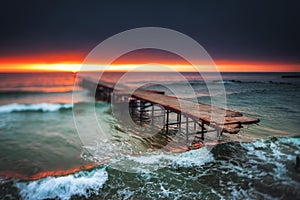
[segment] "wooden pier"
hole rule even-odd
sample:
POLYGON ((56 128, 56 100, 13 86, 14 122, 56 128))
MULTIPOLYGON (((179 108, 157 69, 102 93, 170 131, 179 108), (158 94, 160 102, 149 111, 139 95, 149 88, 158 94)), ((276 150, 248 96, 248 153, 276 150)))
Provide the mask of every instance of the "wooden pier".
POLYGON ((127 102, 129 106, 127 107, 131 116, 136 115, 134 119, 142 124, 148 120, 150 126, 155 126, 154 122, 155 112, 155 105, 158 105, 164 109, 162 116, 163 129, 167 134, 175 126, 180 132, 184 129, 188 141, 189 135, 193 134, 203 142, 205 138, 205 135, 211 132, 216 132, 219 138, 224 133, 228 133, 233 134, 238 133, 243 124, 254 124, 259 122, 259 119, 245 116, 242 113, 205 104, 176 98, 176 97, 164 95, 164 92, 139 89, 135 90, 133 94, 128 94, 128 88, 124 87, 116 89, 114 84, 101 81, 97 81, 89 79, 83 79, 81 85, 86 88, 95 89, 95 85, 97 85, 95 95, 96 100, 120 102, 127 102), (177 115, 176 120, 171 121, 170 114, 177 115), (191 132, 189 127, 194 127, 191 132))

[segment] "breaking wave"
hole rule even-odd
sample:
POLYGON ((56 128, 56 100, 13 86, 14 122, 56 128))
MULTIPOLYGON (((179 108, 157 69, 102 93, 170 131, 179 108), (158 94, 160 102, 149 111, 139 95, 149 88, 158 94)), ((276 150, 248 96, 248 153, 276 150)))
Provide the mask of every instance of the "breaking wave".
POLYGON ((137 156, 126 156, 119 160, 111 160, 105 167, 99 168, 95 168, 90 171, 82 171, 65 176, 57 177, 49 177, 27 182, 22 182, 14 183, 14 186, 18 188, 20 196, 25 200, 54 198, 56 199, 89 198, 133 199, 144 196, 150 199, 165 198, 171 199, 192 198, 216 198, 225 199, 229 198, 234 199, 270 199, 279 198, 281 194, 284 200, 293 197, 299 198, 300 194, 297 188, 300 187, 297 177, 293 177, 289 172, 294 167, 290 164, 300 152, 300 137, 293 138, 272 138, 259 140, 249 143, 232 143, 217 145, 215 150, 208 153, 205 157, 205 148, 203 148, 182 153, 175 153, 171 154, 162 153, 137 156), (131 181, 135 181, 139 186, 138 188, 130 187, 126 184, 131 181), (151 171, 161 163, 165 164, 165 169, 151 171), (128 170, 115 169, 118 164, 128 170), (287 152, 288 149, 293 149, 295 156, 287 152), (201 186, 209 184, 200 190, 195 181, 201 186), (129 168, 135 170, 136 175, 131 174, 129 168), (265 183, 260 183, 264 177, 268 177, 265 183), (267 185, 273 184, 272 189, 267 185), (214 183, 206 182, 214 180, 214 183), (224 188, 224 182, 228 185, 224 188), (186 187, 180 187, 183 183, 186 187), (170 176, 172 176, 172 181, 170 182, 170 176), (218 186, 212 187, 215 183, 218 186), (248 184, 243 185, 244 181, 248 184))
POLYGON ((105 168, 97 168, 91 171, 83 171, 65 176, 59 177, 49 177, 29 182, 19 182, 14 185, 19 189, 19 193, 23 199, 29 200, 42 199, 52 199, 56 198, 64 200, 70 199, 72 196, 76 196, 88 198, 92 195, 98 195, 101 188, 108 178, 108 174, 105 168))
POLYGON ((264 80, 266 81, 262 81, 252 80, 254 81, 247 80, 249 81, 243 80, 224 80, 220 81, 217 80, 213 81, 214 83, 219 84, 229 85, 234 84, 267 84, 284 85, 293 85, 293 84, 288 82, 272 81, 264 80))
MULTIPOLYGON (((108 173, 106 167, 96 168, 90 171, 82 171, 65 176, 55 177, 48 177, 32 181, 22 182, 17 182, 13 185, 19 190, 19 194, 24 200, 45 199, 58 199, 67 200, 74 197, 83 198, 81 197, 88 198, 95 195, 101 195, 101 190, 108 179, 108 173)), ((194 159, 203 154, 203 150, 200 149, 178 154, 168 154, 170 155, 163 154, 140 156, 126 156, 126 162, 122 162, 125 168, 131 167, 128 161, 134 161, 136 165, 135 167, 142 167, 136 172, 149 174, 150 175, 148 170, 144 170, 146 166, 156 165, 163 160, 168 160, 168 166, 173 168, 182 167, 202 166, 206 163, 213 161, 213 156, 209 153, 205 159, 194 159)), ((109 164, 111 168, 113 166, 109 164)))
MULTIPOLYGON (((12 90, 6 90, 0 89, 0 96, 3 95, 3 96, 12 95, 34 95, 47 94, 64 93, 72 93, 74 91, 71 87, 71 89, 63 89, 59 90, 51 89, 46 90, 42 88, 43 89, 37 90, 39 89, 29 90, 25 90, 19 89, 21 90, 16 90, 10 89, 12 90)), ((79 91, 78 89, 77 91, 79 91)))
POLYGON ((59 104, 43 103, 39 103, 37 104, 12 104, 4 105, 0 106, 0 113, 7 113, 16 112, 33 111, 52 112, 54 112, 63 109, 71 109, 73 106, 73 104, 59 104))
POLYGON ((136 173, 146 173, 160 169, 166 167, 170 167, 174 168, 181 167, 188 168, 190 167, 201 166, 214 160, 213 156, 206 147, 204 147, 199 149, 191 151, 180 153, 165 153, 165 152, 136 156, 132 156, 128 155, 118 159, 114 159, 110 161, 109 166, 118 170, 127 172, 136 173))

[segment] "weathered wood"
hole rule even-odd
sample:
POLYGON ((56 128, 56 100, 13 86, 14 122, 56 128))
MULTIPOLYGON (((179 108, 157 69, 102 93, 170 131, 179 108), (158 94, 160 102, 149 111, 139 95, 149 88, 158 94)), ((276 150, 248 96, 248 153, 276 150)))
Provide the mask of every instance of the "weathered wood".
MULTIPOLYGON (((238 124, 238 125, 243 124, 249 124, 258 123, 259 119, 246 116, 243 116, 242 113, 229 110, 225 110, 225 109, 201 103, 198 103, 182 99, 178 99, 175 97, 168 96, 155 93, 149 93, 144 90, 136 90, 133 95, 134 97, 148 101, 154 104, 158 104, 174 112, 178 113, 182 113, 194 119, 198 119, 206 124, 221 127, 228 128, 223 125, 238 124), (218 116, 212 119, 213 114, 218 116)), ((231 132, 229 129, 227 132, 231 132)))
MULTIPOLYGON (((196 121, 200 121, 204 127, 204 123, 205 124, 214 128, 220 131, 220 135, 222 132, 233 133, 237 133, 242 126, 242 124, 251 124, 258 123, 259 119, 251 117, 245 116, 242 113, 210 105, 190 101, 171 96, 164 95, 164 92, 156 91, 151 90, 151 91, 139 89, 132 94, 130 98, 132 98, 151 103, 151 105, 158 104, 166 109, 166 129, 168 132, 169 116, 169 111, 174 112, 181 115, 182 114, 196 121)), ((118 88, 114 88, 115 84, 99 81, 97 88, 107 87, 110 91, 114 90, 114 93, 127 95, 129 94, 125 92, 130 88, 123 86, 118 86, 118 88)), ((88 80, 84 79, 84 83, 90 88, 92 87, 92 84, 96 84, 95 80, 88 80)), ((142 108, 140 111, 144 109, 142 108)))
POLYGON ((169 127, 169 110, 166 110, 166 120, 165 124, 166 128, 164 129, 166 129, 166 133, 168 133, 169 127))
POLYGON ((204 134, 205 130, 203 120, 201 123, 201 139, 204 140, 204 134))

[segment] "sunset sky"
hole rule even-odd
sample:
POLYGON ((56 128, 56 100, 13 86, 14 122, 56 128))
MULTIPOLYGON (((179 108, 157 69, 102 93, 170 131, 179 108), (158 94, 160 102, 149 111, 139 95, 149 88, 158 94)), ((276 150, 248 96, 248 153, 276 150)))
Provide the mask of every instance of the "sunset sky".
MULTIPOLYGON (((79 69, 84 59, 93 48, 104 40, 113 35, 126 30, 139 27, 162 27, 176 30, 191 37, 204 47, 214 60, 219 70, 224 72, 249 71, 269 72, 288 71, 300 72, 300 23, 298 11, 300 7, 298 1, 253 1, 245 2, 235 1, 205 2, 191 1, 187 2, 183 1, 121 1, 117 2, 111 1, 65 1, 51 0, 39 1, 5 1, 0 3, 0 21, 1 25, 0 38, 0 72, 52 71, 75 71, 79 69)), ((130 70, 133 66, 152 62, 164 64, 181 71, 189 71, 193 70, 187 62, 176 56, 165 53, 145 50, 122 58, 114 62, 112 71, 130 70)), ((97 64, 101 70, 101 63, 97 64)))

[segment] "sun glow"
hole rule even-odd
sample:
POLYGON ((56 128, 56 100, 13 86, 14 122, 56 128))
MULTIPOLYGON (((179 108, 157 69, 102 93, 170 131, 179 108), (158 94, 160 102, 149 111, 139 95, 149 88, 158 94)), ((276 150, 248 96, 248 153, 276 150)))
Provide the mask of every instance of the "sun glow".
MULTIPOLYGON (((21 64, 14 64, 8 63, 10 64, 0 64, 0 72, 43 72, 50 71, 48 72, 55 71, 67 72, 90 71, 129 71, 133 70, 138 71, 184 71, 189 72, 196 71, 196 68, 194 66, 185 64, 179 65, 181 64, 154 64, 156 63, 148 64, 118 64, 107 65, 99 64, 87 64, 83 65, 80 63, 61 63, 53 64, 55 63, 45 64, 46 63, 38 64, 27 64, 29 63, 21 64)), ((203 65, 199 68, 204 71, 209 71, 213 66, 203 65)))
POLYGON ((81 64, 69 63, 48 64, 31 64, 27 63, 23 64, 17 63, 18 64, 10 63, 8 64, 0 64, 0 72, 41 72, 52 71, 71 72, 75 72, 79 70, 81 66, 81 64))
POLYGON ((94 64, 84 64, 84 65, 80 62, 61 62, 41 63, 19 62, 15 63, 14 60, 7 62, 0 62, 0 72, 51 72, 55 71, 62 72, 94 71, 109 71, 116 72, 120 71, 124 72, 133 70, 138 71, 170 71, 191 72, 195 71, 208 72, 220 71, 221 72, 300 72, 300 64, 290 64, 265 62, 261 62, 245 61, 215 61, 216 65, 201 63, 196 67, 188 63, 172 62, 168 62, 163 60, 156 63, 139 62, 133 63, 135 62, 114 63, 110 65, 105 65, 100 63, 94 64))
POLYGON ((69 63, 60 63, 56 64, 34 64, 30 65, 31 70, 36 70, 53 71, 61 71, 78 72, 76 71, 80 70, 81 64, 69 63))
POLYGON ((56 71, 61 72, 96 71, 111 71, 116 72, 120 71, 124 72, 129 71, 167 71, 190 72, 196 71, 207 72, 213 72, 217 71, 222 72, 300 72, 300 63, 289 63, 253 60, 239 60, 238 58, 235 60, 210 60, 197 60, 189 61, 175 54, 166 51, 149 49, 143 49, 130 52, 121 56, 108 65, 103 64, 109 62, 102 58, 98 57, 94 60, 88 59, 88 65, 86 59, 88 58, 86 52, 77 51, 69 52, 42 53, 36 54, 22 55, 0 56, 0 72, 52 72, 56 71), (198 66, 193 66, 192 64, 196 64, 198 66))

